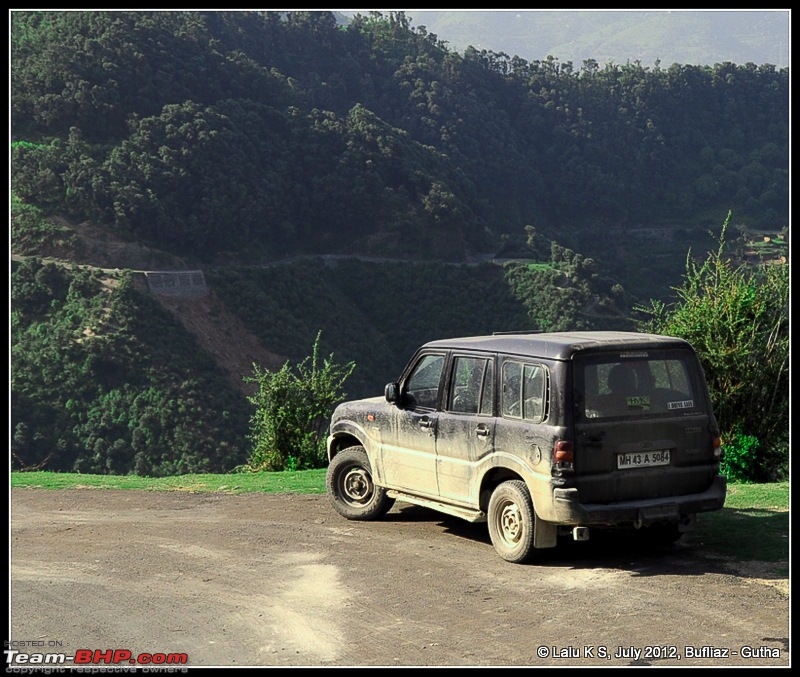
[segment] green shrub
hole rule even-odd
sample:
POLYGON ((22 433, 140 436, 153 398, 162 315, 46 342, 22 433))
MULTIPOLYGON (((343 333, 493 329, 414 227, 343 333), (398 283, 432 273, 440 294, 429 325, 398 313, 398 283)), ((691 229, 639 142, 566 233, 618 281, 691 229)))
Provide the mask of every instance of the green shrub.
POLYGON ((788 479, 789 396, 789 272, 787 263, 754 266, 732 260, 726 250, 726 234, 731 217, 730 212, 723 225, 717 251, 710 252, 704 262, 698 263, 688 257, 683 285, 675 289, 678 301, 669 305, 656 301, 648 308, 638 308, 652 317, 640 325, 644 330, 685 338, 697 350, 705 373, 723 439, 732 441, 731 471, 745 476, 751 481, 774 481, 788 479))
POLYGON ((724 444, 721 462, 721 471, 730 481, 735 482, 751 483, 756 481, 755 472, 760 454, 760 441, 754 436, 744 434, 738 429, 724 444))
POLYGON ((332 354, 320 363, 319 354, 320 333, 318 333, 313 346, 312 354, 293 367, 287 362, 277 371, 271 372, 253 364, 254 375, 244 380, 258 384, 258 391, 248 399, 257 409, 252 415, 250 437, 253 448, 247 464, 238 469, 242 471, 268 471, 301 470, 324 467, 325 463, 325 433, 334 407, 345 398, 342 386, 355 368, 353 361, 342 366, 334 362, 332 354))

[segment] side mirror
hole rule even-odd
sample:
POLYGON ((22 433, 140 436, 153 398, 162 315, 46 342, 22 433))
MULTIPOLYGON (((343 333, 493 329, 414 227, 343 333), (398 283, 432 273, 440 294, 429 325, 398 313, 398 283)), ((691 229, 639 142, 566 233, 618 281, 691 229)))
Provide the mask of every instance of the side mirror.
POLYGON ((387 402, 395 404, 398 402, 399 396, 399 389, 397 383, 390 383, 385 386, 385 398, 387 402))

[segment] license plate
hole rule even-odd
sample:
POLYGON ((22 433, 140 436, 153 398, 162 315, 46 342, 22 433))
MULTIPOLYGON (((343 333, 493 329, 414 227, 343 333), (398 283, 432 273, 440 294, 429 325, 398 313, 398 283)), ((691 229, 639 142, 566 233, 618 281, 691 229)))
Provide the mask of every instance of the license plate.
POLYGON ((656 450, 654 451, 641 452, 618 454, 618 469, 622 469, 657 466, 669 465, 670 461, 670 450, 656 450))

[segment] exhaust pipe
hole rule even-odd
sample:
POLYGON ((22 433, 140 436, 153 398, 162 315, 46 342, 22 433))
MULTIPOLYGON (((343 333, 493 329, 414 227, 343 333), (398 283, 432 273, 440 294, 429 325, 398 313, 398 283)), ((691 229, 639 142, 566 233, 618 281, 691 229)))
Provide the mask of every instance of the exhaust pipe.
POLYGON ((572 531, 572 536, 575 541, 585 541, 589 540, 589 527, 574 527, 572 531))

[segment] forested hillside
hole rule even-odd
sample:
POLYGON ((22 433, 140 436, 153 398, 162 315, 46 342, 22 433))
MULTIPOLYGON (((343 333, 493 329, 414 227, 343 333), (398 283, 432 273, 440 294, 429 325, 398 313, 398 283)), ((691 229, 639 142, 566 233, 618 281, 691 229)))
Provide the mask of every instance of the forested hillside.
POLYGON ((12 462, 14 466, 97 473, 133 473, 154 476, 229 469, 246 458, 247 404, 243 394, 228 385, 220 368, 198 346, 194 338, 151 297, 134 287, 129 273, 106 275, 84 268, 68 268, 26 260, 12 265, 11 360, 12 462))
POLYGON ((11 16, 11 89, 13 189, 21 199, 120 229, 171 252, 213 260, 222 251, 238 251, 269 258, 300 252, 400 253, 424 258, 457 260, 496 249, 501 235, 520 236, 526 224, 552 234, 580 235, 582 254, 610 227, 660 223, 719 223, 730 208, 748 226, 780 231, 788 217, 788 69, 727 63, 711 67, 673 65, 665 69, 590 63, 578 69, 553 59, 531 62, 488 52, 451 52, 433 35, 411 27, 403 14, 359 17, 343 29, 330 13, 213 12, 14 12, 11 16))
POLYGON ((588 62, 579 68, 552 58, 531 62, 488 51, 455 51, 400 13, 360 15, 341 27, 330 12, 165 12, 12 11, 11 24, 11 254, 33 258, 11 265, 12 462, 20 466, 97 472, 159 474, 231 469, 246 459, 249 404, 195 337, 132 281, 128 270, 144 267, 202 268, 213 292, 273 354, 301 359, 322 329, 322 348, 358 365, 347 388, 351 395, 378 394, 419 343, 432 338, 497 330, 627 327, 636 302, 671 295, 690 247, 699 254, 730 209, 742 233, 786 234, 788 227, 789 71, 766 64, 649 67, 588 62), (84 235, 89 231, 108 234, 88 247, 84 235), (102 241, 128 244, 104 253, 102 241))

